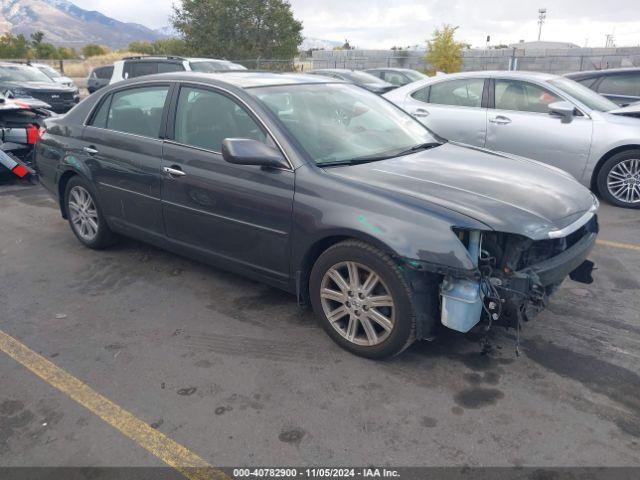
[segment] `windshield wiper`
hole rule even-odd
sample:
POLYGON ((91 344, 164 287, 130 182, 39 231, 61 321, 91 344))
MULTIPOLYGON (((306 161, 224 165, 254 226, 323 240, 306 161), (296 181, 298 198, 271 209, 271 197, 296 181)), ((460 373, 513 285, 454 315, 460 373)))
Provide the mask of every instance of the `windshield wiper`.
POLYGON ((443 144, 439 142, 428 142, 426 143, 416 145, 397 154, 395 155, 398 156, 407 155, 415 152, 420 150, 424 150, 434 148, 439 146, 443 144))
POLYGON ((326 167, 350 165, 355 165, 391 159, 396 157, 410 154, 420 150, 429 149, 442 145, 442 143, 436 142, 429 142, 427 143, 419 144, 407 149, 399 151, 400 152, 394 151, 393 153, 381 155, 361 157, 352 159, 331 162, 319 163, 318 166, 322 167, 326 167))

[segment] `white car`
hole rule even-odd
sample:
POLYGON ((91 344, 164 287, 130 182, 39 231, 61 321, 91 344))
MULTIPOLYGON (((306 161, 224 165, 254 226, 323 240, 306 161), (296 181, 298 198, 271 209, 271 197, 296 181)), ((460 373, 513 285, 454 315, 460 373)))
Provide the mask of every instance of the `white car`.
POLYGON ((224 71, 231 71, 248 70, 244 66, 225 60, 206 58, 191 58, 172 56, 137 56, 135 57, 127 57, 114 63, 113 73, 109 84, 128 79, 152 74, 185 71, 192 71, 204 73, 212 73, 224 71))
POLYGON ((586 186, 597 192, 611 204, 629 208, 640 208, 640 119, 636 118, 640 111, 638 106, 623 108, 580 84, 563 76, 542 73, 515 71, 480 71, 438 76, 409 84, 387 93, 383 96, 401 107, 443 138, 475 146, 530 158, 556 166, 570 173, 586 186))
POLYGON ((62 85, 76 88, 76 86, 71 78, 65 76, 49 65, 36 63, 31 63, 31 66, 36 68, 39 70, 52 80, 62 85))

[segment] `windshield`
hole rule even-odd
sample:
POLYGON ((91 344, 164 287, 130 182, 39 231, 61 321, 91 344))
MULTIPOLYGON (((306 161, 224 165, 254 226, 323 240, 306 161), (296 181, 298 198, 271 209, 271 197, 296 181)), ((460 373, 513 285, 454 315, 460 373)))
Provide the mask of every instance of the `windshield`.
POLYGON ((197 62, 191 62, 190 65, 192 71, 206 73, 213 73, 222 71, 239 70, 246 70, 245 66, 224 61, 199 61, 197 62))
POLYGON ((7 65, 0 67, 0 81, 34 82, 43 82, 52 83, 52 80, 46 75, 37 69, 32 67, 19 65, 11 66, 7 65))
POLYGON ((54 69, 50 67, 46 66, 39 66, 35 68, 37 68, 51 78, 60 78, 62 75, 54 69))
POLYGON ((568 78, 558 78, 549 81, 550 84, 579 101, 589 108, 596 111, 605 112, 618 108, 619 108, 616 104, 586 87, 568 78))
POLYGON ((354 71, 343 74, 347 77, 353 81, 366 84, 377 83, 385 83, 383 80, 368 73, 359 71, 354 71))
POLYGON ((353 85, 328 83, 263 87, 248 90, 276 115, 286 129, 297 141, 316 164, 321 165, 371 158, 376 160, 397 155, 419 145, 438 143, 430 131, 408 114, 376 95, 353 85))
POLYGON ((411 70, 407 70, 402 72, 413 82, 429 78, 428 76, 417 71, 411 70))

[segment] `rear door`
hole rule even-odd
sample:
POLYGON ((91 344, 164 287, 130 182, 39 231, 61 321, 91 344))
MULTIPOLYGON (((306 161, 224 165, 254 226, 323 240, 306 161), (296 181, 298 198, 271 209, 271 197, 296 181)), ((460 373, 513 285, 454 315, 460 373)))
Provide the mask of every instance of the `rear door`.
POLYGON ((232 267, 285 283, 289 277, 290 236, 294 186, 294 170, 230 164, 223 159, 221 152, 222 141, 226 138, 248 138, 275 145, 261 123, 249 109, 234 96, 218 89, 184 84, 174 98, 163 155, 162 198, 166 234, 174 243, 206 253, 217 261, 230 263, 232 267))
POLYGON ((155 237, 164 235, 160 201, 160 172, 162 151, 161 126, 168 107, 168 93, 171 85, 158 83, 120 89, 103 98, 84 129, 83 136, 85 163, 91 168, 98 191, 102 209, 110 222, 132 232, 136 236, 155 237))
POLYGON ((489 110, 486 147, 490 149, 519 155, 551 164, 569 172, 577 178, 581 178, 590 151, 592 130, 592 121, 589 117, 578 112, 570 122, 565 122, 560 117, 550 114, 548 105, 565 99, 541 85, 516 79, 504 79, 496 78, 493 94, 495 108, 489 110))
POLYGON ((479 77, 445 80, 431 84, 414 91, 407 96, 404 102, 403 108, 412 115, 439 135, 447 139, 481 147, 485 145, 487 123, 487 109, 483 104, 483 96, 485 89, 485 79, 479 77))

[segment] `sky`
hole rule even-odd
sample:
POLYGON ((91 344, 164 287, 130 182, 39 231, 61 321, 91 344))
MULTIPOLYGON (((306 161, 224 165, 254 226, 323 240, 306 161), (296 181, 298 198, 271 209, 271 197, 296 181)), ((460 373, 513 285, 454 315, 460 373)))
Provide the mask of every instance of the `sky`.
MULTIPOLYGON (((290 0, 295 17, 303 22, 305 36, 329 40, 343 41, 348 38, 350 44, 362 48, 375 48, 388 49, 394 46, 424 45, 434 29, 444 23, 459 26, 457 38, 474 46, 484 46, 487 35, 491 35, 491 44, 505 44, 538 39, 537 11, 544 6, 547 10, 547 18, 542 31, 542 40, 572 42, 580 46, 601 47, 605 45, 607 34, 613 34, 616 46, 640 46, 640 0, 523 0, 290 0)), ((129 0, 71 0, 82 8, 99 11, 118 20, 136 22, 154 28, 168 26, 173 3, 180 0, 150 0, 137 2, 129 0)))

